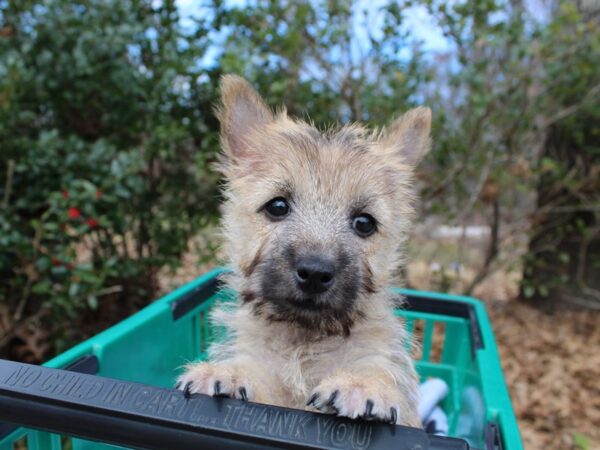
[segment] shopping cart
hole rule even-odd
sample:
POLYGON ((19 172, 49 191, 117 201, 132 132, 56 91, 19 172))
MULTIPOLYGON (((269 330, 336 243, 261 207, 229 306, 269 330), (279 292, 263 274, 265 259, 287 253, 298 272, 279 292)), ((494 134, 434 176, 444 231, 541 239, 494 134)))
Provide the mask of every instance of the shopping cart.
POLYGON ((163 297, 136 314, 40 366, 0 360, 0 444, 0 450, 74 450, 128 448, 161 449, 299 449, 303 448, 344 449, 451 450, 455 449, 522 450, 517 424, 505 383, 493 334, 484 306, 473 298, 409 290, 397 290, 407 298, 404 307, 396 312, 411 333, 421 334, 422 352, 416 363, 421 379, 442 378, 450 389, 441 405, 448 419, 449 432, 447 437, 429 434, 420 429, 343 418, 222 398, 195 395, 188 399, 171 387, 186 361, 206 359, 210 342, 223 338, 225 332, 211 325, 208 318, 211 307, 218 301, 234 301, 232 293, 220 288, 219 276, 224 269, 217 269, 163 297))

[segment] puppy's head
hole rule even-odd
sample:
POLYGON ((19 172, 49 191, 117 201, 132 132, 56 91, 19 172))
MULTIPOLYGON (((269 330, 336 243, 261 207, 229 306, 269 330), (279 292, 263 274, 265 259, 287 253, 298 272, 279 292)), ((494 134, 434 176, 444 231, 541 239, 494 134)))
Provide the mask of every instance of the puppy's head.
POLYGON ((330 334, 348 333, 354 321, 363 316, 373 295, 390 283, 392 273, 399 266, 413 211, 411 185, 414 168, 429 148, 430 109, 418 108, 410 111, 395 121, 387 131, 371 132, 357 125, 321 132, 309 124, 288 118, 285 112, 273 113, 245 80, 235 76, 225 76, 222 81, 222 103, 217 112, 221 122, 223 154, 221 168, 227 181, 223 223, 227 255, 235 273, 232 282, 244 302, 251 303, 255 312, 271 320, 291 322, 305 328, 323 331, 330 334))

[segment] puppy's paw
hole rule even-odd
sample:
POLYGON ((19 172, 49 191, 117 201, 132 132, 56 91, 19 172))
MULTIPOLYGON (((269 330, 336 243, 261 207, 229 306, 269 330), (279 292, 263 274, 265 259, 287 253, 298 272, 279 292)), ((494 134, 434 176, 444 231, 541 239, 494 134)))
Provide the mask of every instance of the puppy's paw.
POLYGON ((306 406, 312 406, 322 412, 352 418, 361 418, 371 420, 378 420, 395 424, 399 422, 399 403, 394 401, 394 386, 388 386, 366 378, 360 378, 350 375, 338 375, 322 381, 312 392, 306 406))
POLYGON ((254 399, 254 390, 248 379, 242 375, 241 371, 234 366, 218 365, 207 363, 197 363, 199 364, 189 365, 185 373, 179 377, 176 384, 176 388, 182 391, 187 398, 192 394, 199 393, 214 396, 221 396, 235 398, 245 401, 254 399))

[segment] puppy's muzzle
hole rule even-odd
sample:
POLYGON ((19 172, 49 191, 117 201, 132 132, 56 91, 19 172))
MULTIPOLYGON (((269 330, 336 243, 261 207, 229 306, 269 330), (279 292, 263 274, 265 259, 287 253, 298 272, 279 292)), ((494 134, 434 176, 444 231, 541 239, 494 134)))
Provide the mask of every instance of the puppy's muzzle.
POLYGON ((294 276, 298 288, 305 293, 311 295, 317 295, 325 292, 335 283, 335 264, 331 261, 321 257, 311 256, 299 258, 296 264, 294 276))

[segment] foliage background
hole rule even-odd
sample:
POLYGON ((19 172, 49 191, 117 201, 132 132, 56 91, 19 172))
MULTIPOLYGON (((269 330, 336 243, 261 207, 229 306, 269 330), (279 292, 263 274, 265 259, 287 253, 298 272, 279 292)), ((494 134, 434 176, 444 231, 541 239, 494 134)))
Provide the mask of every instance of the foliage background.
MULTIPOLYGON (((593 343, 597 337, 596 314, 568 317, 559 311, 575 308, 597 311, 600 307, 600 3, 592 1, 529 0, 267 1, 189 3, 170 0, 0 0, 0 356, 37 363, 130 314, 176 283, 195 274, 218 256, 218 240, 212 231, 218 215, 218 177, 210 168, 217 152, 218 125, 212 113, 220 74, 234 72, 246 76, 273 105, 285 104, 291 114, 311 118, 319 126, 359 120, 378 127, 413 105, 428 104, 434 111, 434 148, 420 168, 421 214, 413 240, 411 264, 405 270, 408 282, 414 287, 473 294, 502 305, 497 320, 503 327, 499 337, 517 346, 505 329, 516 330, 514 310, 533 318, 558 329, 578 320, 593 343)), ((598 440, 598 417, 578 423, 570 410, 557 408, 555 425, 533 420, 536 430, 570 429, 562 443, 574 446, 581 431, 598 440)), ((508 360, 509 378, 512 374, 517 353, 508 360)), ((525 402, 526 407, 548 407, 525 402)))

